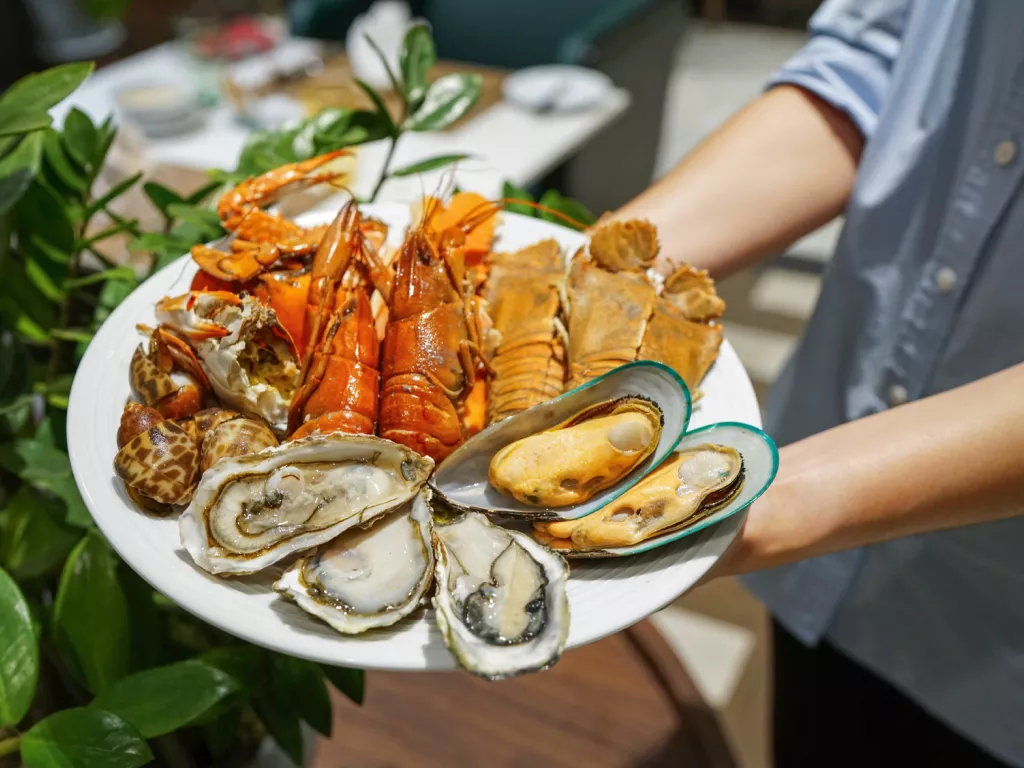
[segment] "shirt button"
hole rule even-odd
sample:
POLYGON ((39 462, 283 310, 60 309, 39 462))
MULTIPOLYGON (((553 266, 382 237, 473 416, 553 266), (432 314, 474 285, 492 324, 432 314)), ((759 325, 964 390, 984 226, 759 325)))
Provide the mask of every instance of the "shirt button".
POLYGON ((1017 150, 1017 145, 1015 141, 1011 139, 1004 139, 997 144, 994 155, 996 163, 1000 166, 1004 167, 1009 165, 1014 161, 1017 150))
POLYGON ((889 387, 888 392, 888 401, 889 405, 895 407, 903 404, 907 402, 909 395, 908 391, 905 386, 897 384, 889 387))
POLYGON ((957 281, 957 274, 952 268, 945 266, 938 269, 935 274, 935 284, 940 294, 947 294, 955 288, 957 281))

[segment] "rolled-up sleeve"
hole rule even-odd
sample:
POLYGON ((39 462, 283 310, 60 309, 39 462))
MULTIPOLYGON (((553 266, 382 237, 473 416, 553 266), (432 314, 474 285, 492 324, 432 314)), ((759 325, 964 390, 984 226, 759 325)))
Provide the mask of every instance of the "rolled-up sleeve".
POLYGON ((894 65, 899 54, 910 0, 827 0, 812 16, 809 26, 811 37, 807 44, 784 65, 770 80, 767 87, 783 84, 797 85, 811 92, 849 115, 866 138, 872 135, 888 95, 894 65))

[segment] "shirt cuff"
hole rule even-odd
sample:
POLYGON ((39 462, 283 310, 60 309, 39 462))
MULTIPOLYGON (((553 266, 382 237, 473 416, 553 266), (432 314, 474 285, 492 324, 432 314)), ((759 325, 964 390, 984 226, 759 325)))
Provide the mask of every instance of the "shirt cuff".
POLYGON ((765 89, 784 84, 795 85, 809 91, 849 116, 866 138, 870 138, 876 128, 891 78, 890 61, 866 50, 853 47, 833 37, 821 35, 813 38, 768 81, 765 89))

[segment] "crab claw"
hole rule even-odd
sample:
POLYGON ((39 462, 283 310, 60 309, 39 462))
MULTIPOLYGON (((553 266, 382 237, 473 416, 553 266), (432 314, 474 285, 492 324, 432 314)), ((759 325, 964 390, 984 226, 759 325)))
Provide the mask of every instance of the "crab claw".
POLYGON ((229 253, 221 251, 206 245, 196 245, 190 250, 190 254, 202 271, 220 280, 231 282, 245 282, 255 278, 268 267, 277 262, 281 256, 281 249, 271 243, 246 243, 244 247, 229 253))
POLYGON ((283 165, 261 175, 243 181, 223 195, 218 201, 217 212, 226 229, 230 231, 235 229, 253 206, 262 206, 271 204, 285 192, 296 187, 306 187, 333 181, 347 175, 347 172, 330 171, 314 172, 339 157, 352 154, 349 150, 339 149, 302 161, 283 165))

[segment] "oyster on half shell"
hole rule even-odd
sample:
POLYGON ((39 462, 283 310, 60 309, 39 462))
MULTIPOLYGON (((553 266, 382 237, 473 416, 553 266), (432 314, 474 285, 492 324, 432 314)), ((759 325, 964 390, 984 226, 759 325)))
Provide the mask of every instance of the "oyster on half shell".
POLYGON ((566 591, 567 565, 560 555, 540 545, 525 534, 495 526, 483 514, 470 512, 446 518, 442 512, 435 516, 434 533, 436 592, 434 599, 437 623, 451 652, 467 670, 487 679, 496 680, 547 668, 556 662, 565 646, 569 627, 569 609, 566 591))
POLYGON ((274 585, 274 589, 308 613, 321 619, 342 634, 357 634, 373 628, 390 626, 409 614, 420 604, 432 581, 434 562, 431 540, 431 514, 425 488, 409 502, 375 522, 371 527, 350 529, 292 565, 274 585))
POLYGON ((291 554, 324 544, 351 527, 363 525, 409 501, 425 483, 433 467, 433 462, 396 443, 374 437, 331 433, 298 440, 248 456, 222 459, 204 473, 190 504, 179 520, 182 542, 196 563, 210 573, 240 574, 257 572, 291 554))

